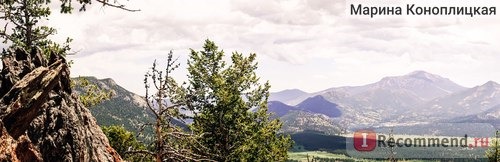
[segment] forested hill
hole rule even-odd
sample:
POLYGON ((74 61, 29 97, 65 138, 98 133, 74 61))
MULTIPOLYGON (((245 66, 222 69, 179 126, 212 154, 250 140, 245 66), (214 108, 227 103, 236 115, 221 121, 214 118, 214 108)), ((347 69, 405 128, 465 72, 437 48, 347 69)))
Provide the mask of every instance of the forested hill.
MULTIPOLYGON (((137 134, 139 131, 141 125, 153 121, 154 117, 153 113, 146 108, 146 103, 143 97, 131 92, 116 84, 115 81, 109 78, 105 79, 98 79, 94 77, 82 77, 98 86, 101 89, 111 91, 112 95, 110 99, 89 108, 92 114, 96 119, 100 126, 122 125, 128 130, 133 132, 137 134)), ((81 89, 76 88, 77 93, 81 93, 81 89)), ((73 80, 78 81, 78 78, 73 78, 73 80)))

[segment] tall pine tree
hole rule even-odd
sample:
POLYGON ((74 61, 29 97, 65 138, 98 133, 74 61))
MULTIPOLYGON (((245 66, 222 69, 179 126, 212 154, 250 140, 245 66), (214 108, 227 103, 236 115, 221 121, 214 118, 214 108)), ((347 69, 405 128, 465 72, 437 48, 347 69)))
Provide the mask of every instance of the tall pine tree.
MULTIPOLYGON (((70 49, 69 45, 71 39, 67 38, 66 42, 62 45, 52 41, 49 36, 56 34, 56 30, 53 28, 48 26, 42 25, 44 21, 47 21, 52 11, 51 8, 51 0, 0 0, 0 19, 3 19, 2 28, 0 28, 0 36, 3 40, 2 43, 8 44, 9 42, 12 47, 20 47, 30 52, 35 47, 40 48, 44 53, 51 52, 65 56, 70 49)), ((60 0, 60 13, 72 13, 74 2, 80 3, 80 11, 86 10, 87 5, 91 4, 93 0, 60 0)), ((119 4, 119 1, 101 0, 94 0, 94 2, 100 3, 104 6, 108 6, 118 8, 129 11, 139 11, 137 10, 128 9, 123 5, 119 4)))
POLYGON ((173 54, 171 50, 167 56, 166 68, 164 69, 158 68, 155 60, 150 71, 146 73, 144 81, 146 93, 145 98, 147 104, 147 108, 154 114, 156 120, 152 123, 145 123, 144 126, 151 126, 154 135, 153 140, 153 148, 148 150, 144 148, 127 151, 128 154, 144 155, 154 157, 155 162, 169 161, 173 161, 177 162, 182 161, 212 161, 201 155, 197 154, 192 151, 202 147, 193 147, 198 145, 197 140, 198 138, 191 133, 184 130, 179 124, 184 123, 185 115, 179 111, 184 110, 186 106, 185 99, 186 90, 174 80, 171 74, 180 64, 176 63, 177 59, 173 59, 173 54))
POLYGON ((199 152, 208 156, 212 159, 219 161, 238 161, 242 160, 253 161, 284 161, 287 157, 287 150, 291 147, 292 143, 289 136, 277 133, 283 124, 277 119, 271 120, 267 110, 267 103, 270 87, 269 83, 261 84, 255 72, 257 68, 256 58, 256 54, 251 54, 247 57, 237 52, 232 53, 231 58, 231 64, 229 65, 223 60, 224 52, 217 47, 212 41, 206 40, 205 44, 202 51, 196 51, 191 49, 190 59, 188 61, 189 80, 188 95, 189 98, 188 107, 195 112, 192 128, 195 134, 202 135, 200 143, 209 149, 199 152))

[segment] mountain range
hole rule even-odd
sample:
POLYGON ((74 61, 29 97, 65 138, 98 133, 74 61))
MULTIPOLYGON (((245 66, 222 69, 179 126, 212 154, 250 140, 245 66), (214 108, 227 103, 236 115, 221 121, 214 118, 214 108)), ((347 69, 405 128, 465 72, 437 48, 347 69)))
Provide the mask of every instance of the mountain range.
POLYGON ((449 120, 449 122, 466 123, 488 123, 493 125, 494 127, 499 128, 500 128, 500 105, 498 105, 494 107, 487 110, 483 112, 478 113, 471 115, 464 116, 456 118, 449 120))
MULTIPOLYGON (((423 71, 416 71, 406 75, 385 77, 377 82, 360 86, 335 87, 312 93, 308 93, 298 89, 287 90, 269 94, 268 110, 274 118, 279 118, 283 123, 282 131, 288 133, 295 133, 311 131, 327 134, 335 134, 359 128, 372 127, 425 124, 440 122, 483 123, 489 123, 500 128, 500 85, 492 81, 470 88, 463 87, 446 78, 423 71)), ((133 93, 116 84, 112 79, 97 79, 93 77, 86 77, 90 81, 95 83, 101 88, 111 90, 114 95, 111 99, 95 106, 90 109, 100 125, 122 125, 129 130, 137 133, 141 124, 153 121, 155 116, 145 108, 145 102, 143 97, 133 93)))
POLYGON ((297 89, 271 93, 270 100, 269 110, 273 112, 279 112, 283 117, 288 115, 275 106, 286 107, 282 105, 292 106, 300 109, 294 111, 300 111, 311 113, 311 117, 315 114, 322 114, 328 116, 329 110, 335 111, 340 110, 340 116, 330 117, 333 122, 342 123, 341 125, 350 129, 354 129, 362 127, 369 127, 422 124, 441 122, 486 122, 494 125, 500 121, 499 117, 500 111, 500 85, 492 81, 486 83, 472 88, 468 88, 461 86, 446 78, 423 71, 416 71, 406 75, 385 77, 377 82, 361 86, 356 86, 336 87, 312 93, 306 93, 297 89), (320 103, 311 103, 311 98, 316 98, 319 96, 336 106, 325 107, 315 106, 304 108, 303 102, 308 102, 309 105, 320 105, 320 103))

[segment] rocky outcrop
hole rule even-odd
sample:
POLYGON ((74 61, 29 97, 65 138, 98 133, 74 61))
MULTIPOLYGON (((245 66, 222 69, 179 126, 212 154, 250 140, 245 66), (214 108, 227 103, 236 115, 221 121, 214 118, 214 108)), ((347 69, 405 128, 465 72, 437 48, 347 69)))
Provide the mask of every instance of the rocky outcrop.
POLYGON ((11 137, 8 133, 4 127, 2 126, 2 122, 0 122, 0 161, 20 161, 22 162, 27 161, 34 162, 38 162, 42 161, 40 152, 33 145, 26 135, 23 135, 16 140, 11 137))
POLYGON ((0 74, 0 161, 121 161, 120 157, 113 148, 111 148, 106 137, 99 127, 88 109, 79 102, 77 96, 73 94, 70 85, 69 69, 64 58, 51 52, 49 59, 45 59, 38 50, 27 52, 20 49, 3 51, 2 56, 3 69, 0 74))

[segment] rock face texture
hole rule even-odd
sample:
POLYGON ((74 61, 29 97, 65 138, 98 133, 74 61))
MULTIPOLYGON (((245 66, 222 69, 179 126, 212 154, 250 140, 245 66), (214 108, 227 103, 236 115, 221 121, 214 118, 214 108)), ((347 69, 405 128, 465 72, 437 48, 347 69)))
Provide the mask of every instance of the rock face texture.
POLYGON ((2 70, 0 74, 0 161, 121 161, 120 157, 110 145, 106 137, 87 108, 80 103, 77 96, 72 93, 69 69, 64 58, 54 54, 49 54, 49 60, 45 59, 39 49, 29 52, 19 49, 12 50, 2 52, 2 70))

